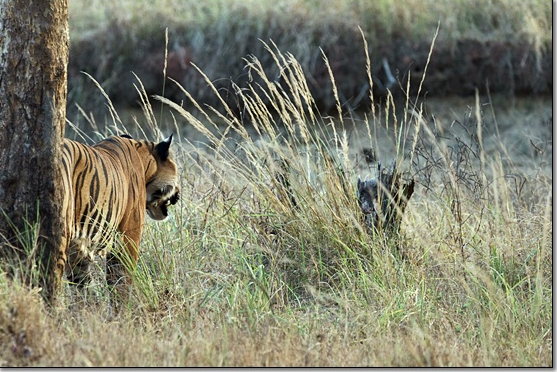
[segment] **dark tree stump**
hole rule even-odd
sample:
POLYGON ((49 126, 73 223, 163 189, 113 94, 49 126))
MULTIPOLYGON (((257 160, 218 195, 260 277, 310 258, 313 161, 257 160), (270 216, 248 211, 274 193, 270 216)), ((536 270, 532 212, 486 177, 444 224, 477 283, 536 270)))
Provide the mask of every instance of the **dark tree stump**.
MULTIPOLYGON (((63 268, 64 255, 59 252, 64 232, 64 222, 61 212, 63 196, 61 185, 62 166, 61 161, 62 141, 64 132, 67 89, 67 67, 69 55, 68 14, 67 0, 49 0, 30 2, 26 0, 1 1, 0 4, 0 95, 0 260, 5 263, 15 258, 26 261, 35 260, 39 282, 35 283, 32 265, 24 274, 25 279, 43 288, 42 293, 47 300, 53 299, 60 284, 55 273, 63 268), (37 242, 29 238, 36 226, 37 242)), ((8 264, 9 268, 19 266, 8 264)))
POLYGON ((397 171, 396 162, 393 158, 390 166, 386 169, 382 168, 380 161, 378 164, 378 177, 372 180, 362 181, 358 178, 358 194, 359 204, 365 219, 365 223, 369 230, 382 231, 393 233, 398 231, 399 224, 408 202, 414 191, 415 182, 413 178, 407 182, 403 180, 401 174, 397 171))

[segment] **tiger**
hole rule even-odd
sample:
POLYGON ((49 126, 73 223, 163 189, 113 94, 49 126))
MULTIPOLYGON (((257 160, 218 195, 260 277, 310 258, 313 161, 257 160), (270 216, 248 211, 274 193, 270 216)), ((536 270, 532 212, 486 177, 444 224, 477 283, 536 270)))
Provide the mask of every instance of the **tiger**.
POLYGON ((91 146, 68 139, 63 139, 62 156, 62 183, 63 191, 62 216, 65 220, 62 241, 58 252, 55 271, 56 286, 60 287, 63 275, 66 274, 68 281, 83 289, 91 280, 90 267, 97 255, 106 258, 106 270, 105 275, 107 284, 114 287, 123 277, 123 282, 127 284, 131 281, 129 272, 111 249, 117 238, 132 265, 137 265, 140 241, 146 215, 155 220, 164 220, 168 215, 168 208, 179 201, 179 190, 177 176, 177 166, 170 151, 172 135, 158 143, 145 140, 136 140, 127 135, 109 137, 91 146))

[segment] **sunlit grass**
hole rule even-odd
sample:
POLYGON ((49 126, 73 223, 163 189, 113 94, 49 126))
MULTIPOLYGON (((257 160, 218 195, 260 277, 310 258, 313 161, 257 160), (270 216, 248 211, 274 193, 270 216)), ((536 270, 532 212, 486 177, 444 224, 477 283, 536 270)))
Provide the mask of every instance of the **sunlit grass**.
MULTIPOLYGON (((423 113, 423 100, 411 101, 397 111, 394 100, 358 121, 345 113, 332 87, 337 116, 322 115, 314 103, 298 59, 270 43, 265 49, 282 75, 279 83, 254 57, 244 61, 254 83, 244 88, 233 87, 240 112, 223 100, 213 107, 197 101, 185 85, 172 81, 189 101, 185 104, 156 96, 174 115, 164 117, 178 133, 174 152, 180 167, 181 199, 165 223, 148 222, 142 241, 139 265, 133 274, 132 294, 120 312, 107 318, 106 304, 86 303, 81 310, 63 305, 49 312, 43 310, 38 294, 0 275, 0 365, 19 366, 529 366, 547 366, 552 364, 552 220, 551 175, 545 166, 536 173, 501 161, 501 151, 485 152, 483 108, 479 100, 460 124, 463 131, 430 120, 423 113), (402 168, 420 184, 403 217, 400 234, 385 236, 367 232, 357 203, 356 178, 371 169, 356 161, 349 136, 352 130, 359 141, 378 149, 381 162, 395 155, 402 168), (184 122, 205 137, 203 144, 193 143, 182 132, 184 122), (508 170, 526 180, 525 188, 515 189, 508 170)), ((137 82, 146 117, 140 120, 146 137, 157 137, 161 119, 137 82)), ((142 133, 133 123, 115 120, 107 129, 142 133)), ((197 72, 215 95, 219 92, 200 65, 197 72)), ((529 160, 532 168, 548 160, 546 156, 529 160)), ((334 74, 328 76, 335 87, 334 74)))

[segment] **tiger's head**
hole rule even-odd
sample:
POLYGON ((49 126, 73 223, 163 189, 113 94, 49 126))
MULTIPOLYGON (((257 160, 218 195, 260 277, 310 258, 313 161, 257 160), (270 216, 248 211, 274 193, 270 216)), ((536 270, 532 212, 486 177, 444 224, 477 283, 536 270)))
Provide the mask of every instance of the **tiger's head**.
POLYGON ((148 216, 155 220, 164 220, 168 215, 168 207, 177 203, 179 199, 179 189, 177 185, 177 167, 171 156, 169 149, 172 139, 172 135, 155 146, 152 154, 156 161, 156 172, 152 178, 146 182, 146 208, 148 216))

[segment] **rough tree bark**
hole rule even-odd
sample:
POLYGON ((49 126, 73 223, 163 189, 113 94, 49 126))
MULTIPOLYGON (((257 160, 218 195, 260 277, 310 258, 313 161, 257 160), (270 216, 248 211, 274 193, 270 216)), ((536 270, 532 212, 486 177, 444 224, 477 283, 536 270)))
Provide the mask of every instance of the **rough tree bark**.
POLYGON ((68 10, 67 0, 0 0, 0 210, 0 258, 13 257, 14 252, 22 252, 22 245, 15 230, 24 231, 29 229, 29 223, 38 223, 39 236, 36 251, 39 284, 43 289, 43 295, 50 300, 59 286, 52 275, 57 268, 57 254, 61 239, 63 222, 60 210, 63 191, 59 188, 61 176, 61 147, 64 131, 67 91, 67 67, 69 55, 68 10))

